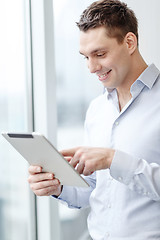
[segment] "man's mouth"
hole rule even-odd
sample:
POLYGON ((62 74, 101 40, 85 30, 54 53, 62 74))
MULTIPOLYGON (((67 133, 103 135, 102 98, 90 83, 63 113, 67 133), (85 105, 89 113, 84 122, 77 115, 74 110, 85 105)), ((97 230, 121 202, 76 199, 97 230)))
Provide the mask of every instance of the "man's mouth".
POLYGON ((108 78, 109 74, 112 70, 111 68, 108 72, 102 74, 98 74, 99 79, 100 81, 104 81, 108 78))

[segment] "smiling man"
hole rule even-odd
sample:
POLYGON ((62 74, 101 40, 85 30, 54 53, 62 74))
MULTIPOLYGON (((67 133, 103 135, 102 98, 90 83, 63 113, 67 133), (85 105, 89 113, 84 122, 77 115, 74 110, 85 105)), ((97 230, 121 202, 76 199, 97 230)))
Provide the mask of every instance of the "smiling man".
POLYGON ((154 64, 147 65, 140 53, 138 47, 138 31, 137 20, 132 10, 128 8, 126 4, 116 0, 102 0, 92 3, 82 14, 80 20, 77 24, 80 30, 80 54, 84 55, 90 72, 96 74, 98 79, 102 82, 106 90, 104 94, 92 101, 87 112, 85 124, 86 147, 79 147, 62 151, 63 156, 69 158, 72 166, 77 167, 78 172, 84 175, 85 179, 90 185, 90 189, 68 187, 66 186, 62 187, 58 179, 55 179, 53 174, 47 173, 42 173, 41 167, 32 166, 28 169, 30 173, 29 182, 32 189, 37 196, 48 195, 53 195, 62 201, 66 202, 69 207, 81 208, 89 206, 91 210, 88 219, 88 226, 91 237, 95 240, 104 240, 106 239, 117 240, 125 239, 130 240, 149 240, 160 239, 160 127, 160 73, 154 64))
POLYGON ((118 93, 119 103, 120 108, 124 108, 123 107, 131 97, 130 88, 133 83, 137 78, 145 69, 147 66, 140 54, 137 47, 137 39, 135 35, 131 32, 129 32, 125 35, 122 43, 119 43, 117 38, 109 37, 105 26, 99 26, 95 28, 87 30, 85 32, 81 30, 80 35, 80 53, 86 57, 87 61, 88 67, 91 73, 95 73, 103 84, 107 89, 112 89, 116 88, 118 93))

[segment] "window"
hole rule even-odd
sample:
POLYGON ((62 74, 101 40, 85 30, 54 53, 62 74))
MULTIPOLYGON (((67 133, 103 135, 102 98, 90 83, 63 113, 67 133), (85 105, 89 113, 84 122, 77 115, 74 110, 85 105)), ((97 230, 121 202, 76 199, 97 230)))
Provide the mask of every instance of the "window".
MULTIPOLYGON (((60 149, 71 147, 83 144, 83 126, 86 111, 91 100, 103 92, 103 88, 94 75, 92 76, 85 65, 85 61, 79 53, 79 31, 75 24, 82 12, 93 0, 78 1, 72 0, 49 0, 45 1, 41 0, 34 1, 16 0, 6 0, 0 2, 0 27, 1 31, 0 46, 0 133, 3 131, 16 132, 29 132, 33 130, 32 123, 31 67, 33 67, 34 89, 34 119, 35 131, 39 131, 48 137, 50 141, 60 149), (32 28, 32 44, 33 56, 32 60, 33 66, 31 66, 31 60, 29 12, 31 2, 32 28), (56 129, 56 107, 58 118, 56 129)), ((0 235, 0 239, 5 240, 39 240, 43 239, 50 240, 54 238, 57 240, 88 240, 86 219, 88 214, 89 209, 81 210, 71 210, 60 204, 57 206, 57 202, 55 199, 46 197, 37 198, 37 215, 35 215, 35 199, 29 188, 27 181, 28 164, 22 158, 8 143, 0 134, 0 235), (36 232, 35 219, 37 216, 37 230, 36 232)), ((139 2, 137 7, 137 1, 132 1, 128 0, 127 3, 131 5, 137 14, 140 25, 140 45, 145 57, 159 65, 159 55, 157 55, 158 43, 159 38, 157 29, 159 29, 158 12, 159 1, 155 0, 153 5, 145 1, 139 2), (149 10, 142 13, 142 8, 144 4, 149 10), (153 34, 148 35, 148 28, 153 34), (144 24, 151 27, 144 28, 144 24), (150 17, 146 17, 149 11, 150 17), (151 37, 156 34, 157 37, 151 37)))
MULTIPOLYGON (((92 1, 85 1, 65 0, 59 1, 53 0, 54 18, 54 28, 55 50, 56 82, 57 80, 57 111, 58 115, 57 130, 58 148, 62 149, 76 146, 83 145, 83 126, 85 118, 85 114, 91 99, 103 92, 103 88, 95 76, 90 74, 86 66, 86 62, 83 57, 79 53, 79 31, 75 23, 78 20, 81 13, 92 1)), ((87 226, 86 219, 89 209, 79 210, 69 209, 60 203, 59 207, 61 228, 61 239, 64 240, 87 239, 87 226)))
MULTIPOLYGON (((0 133, 3 131, 8 132, 28 132, 29 120, 27 104, 27 93, 26 56, 25 21, 25 9, 24 2, 20 0, 6 0, 0 2, 0 27, 1 31, 0 46, 0 133)), ((30 218, 30 194, 27 179, 27 164, 22 158, 8 143, 0 134, 0 210, 0 239, 5 240, 27 240, 31 237, 30 226, 32 222, 30 218)))

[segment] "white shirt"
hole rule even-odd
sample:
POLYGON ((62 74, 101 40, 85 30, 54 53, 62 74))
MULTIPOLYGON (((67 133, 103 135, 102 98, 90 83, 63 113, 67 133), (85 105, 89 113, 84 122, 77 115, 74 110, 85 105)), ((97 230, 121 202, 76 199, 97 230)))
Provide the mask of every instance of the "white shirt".
POLYGON ((85 126, 86 144, 94 147, 107 147, 117 149, 112 163, 110 169, 101 170, 85 178, 90 185, 90 189, 68 187, 64 187, 62 193, 59 198, 67 203, 69 207, 73 207, 80 208, 90 206, 91 211, 88 217, 88 227, 91 237, 95 240, 107 240, 105 239, 118 240, 124 239, 129 240, 151 240, 160 239, 160 72, 153 64, 148 67, 134 83, 131 87, 132 98, 120 113, 116 89, 111 92, 106 91, 105 94, 93 100, 87 112, 85 126))

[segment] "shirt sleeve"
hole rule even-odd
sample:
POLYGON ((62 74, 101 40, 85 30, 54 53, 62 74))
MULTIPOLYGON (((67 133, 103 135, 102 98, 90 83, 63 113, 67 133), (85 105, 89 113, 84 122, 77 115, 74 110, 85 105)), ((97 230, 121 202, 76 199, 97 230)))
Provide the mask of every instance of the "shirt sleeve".
POLYGON ((148 162, 143 159, 139 159, 132 156, 128 154, 118 150, 116 150, 110 169, 110 173, 114 179, 128 186, 131 190, 135 191, 139 194, 144 195, 155 201, 160 201, 160 167, 157 163, 153 163, 149 164, 148 162))
POLYGON ((59 200, 70 208, 84 208, 89 206, 89 198, 91 193, 95 187, 96 183, 96 173, 93 173, 93 174, 89 176, 83 177, 88 183, 91 186, 87 188, 75 187, 67 186, 63 186, 63 188, 62 192, 58 198, 59 200))

